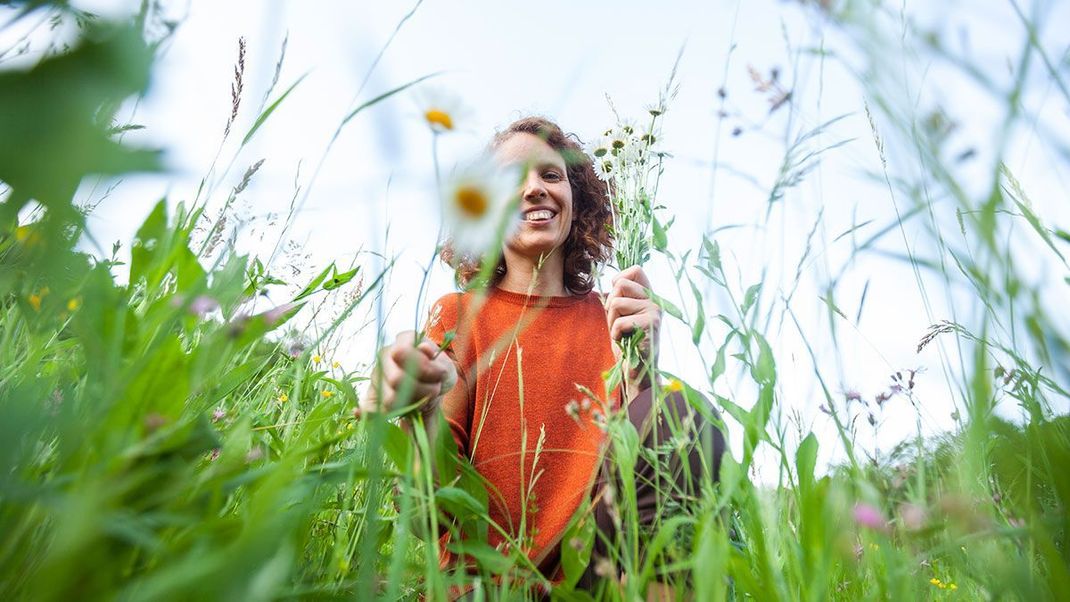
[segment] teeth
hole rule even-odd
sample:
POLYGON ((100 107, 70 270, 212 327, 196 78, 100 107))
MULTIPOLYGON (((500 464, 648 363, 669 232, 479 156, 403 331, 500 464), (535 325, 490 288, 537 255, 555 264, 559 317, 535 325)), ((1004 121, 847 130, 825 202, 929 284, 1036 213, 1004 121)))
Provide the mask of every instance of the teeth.
POLYGON ((546 220, 553 218, 553 213, 548 210, 537 210, 535 211, 530 211, 525 215, 525 219, 529 221, 546 220))

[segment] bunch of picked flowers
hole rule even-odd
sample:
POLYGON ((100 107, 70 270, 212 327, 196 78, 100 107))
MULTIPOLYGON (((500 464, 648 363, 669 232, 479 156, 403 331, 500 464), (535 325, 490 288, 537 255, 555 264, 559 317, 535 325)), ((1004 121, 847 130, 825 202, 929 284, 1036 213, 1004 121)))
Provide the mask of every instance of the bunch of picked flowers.
MULTIPOLYGON (((609 129, 587 149, 599 178, 608 184, 613 216, 612 231, 615 241, 613 266, 619 271, 635 265, 641 266, 649 260, 651 249, 665 250, 667 225, 661 224, 654 215, 656 194, 666 153, 657 146, 661 134, 660 121, 666 110, 665 94, 657 104, 647 106, 647 116, 638 126, 635 122, 618 118, 615 126, 609 129)), ((611 389, 621 382, 623 365, 630 370, 645 370, 649 367, 640 365, 639 343, 643 333, 634 333, 621 341, 621 361, 609 375, 607 384, 611 389)))

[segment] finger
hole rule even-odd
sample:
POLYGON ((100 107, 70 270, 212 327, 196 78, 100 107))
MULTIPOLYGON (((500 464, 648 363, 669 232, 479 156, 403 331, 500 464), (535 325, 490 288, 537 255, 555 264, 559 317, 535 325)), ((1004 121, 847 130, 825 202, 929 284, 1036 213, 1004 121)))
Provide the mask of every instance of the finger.
POLYGON ((610 333, 613 340, 619 340, 623 337, 639 330, 649 330, 651 323, 651 317, 646 313, 640 313, 638 314, 625 316, 615 319, 610 328, 610 333))
POLYGON ((432 341, 426 339, 417 346, 417 347, 426 357, 433 360, 439 353, 439 346, 432 341))
POLYGON ((646 309, 648 301, 626 297, 621 297, 617 296, 610 299, 607 304, 607 314, 610 325, 619 318, 639 313, 646 309))
MULTIPOLYGON (((400 403, 407 403, 411 401, 437 396, 441 388, 440 384, 445 378, 445 371, 440 367, 436 367, 439 373, 436 379, 426 381, 415 379, 413 375, 409 375, 401 367, 389 362, 384 368, 385 384, 389 386, 391 393, 390 399, 394 399, 396 405, 396 396, 403 390, 409 391, 409 396, 400 403)), ((384 390, 384 400, 387 398, 384 390)))
POLYGON ((612 295, 640 299, 648 299, 647 288, 633 280, 623 278, 616 281, 613 286, 612 295))
POLYGON ((396 345, 407 347, 411 347, 415 346, 416 334, 414 330, 398 331, 395 342, 396 345))
POLYGON ((620 280, 629 280, 637 283, 641 286, 647 288, 651 288, 649 279, 641 267, 637 265, 633 265, 618 273, 612 280, 614 284, 620 280))
MULTIPOLYGON (((389 358, 393 363, 412 374, 417 380, 425 382, 439 382, 443 376, 441 366, 432 362, 432 355, 422 348, 414 347, 403 347, 403 343, 392 345, 389 354, 389 358)), ((431 342, 430 344, 433 349, 437 349, 431 342)))

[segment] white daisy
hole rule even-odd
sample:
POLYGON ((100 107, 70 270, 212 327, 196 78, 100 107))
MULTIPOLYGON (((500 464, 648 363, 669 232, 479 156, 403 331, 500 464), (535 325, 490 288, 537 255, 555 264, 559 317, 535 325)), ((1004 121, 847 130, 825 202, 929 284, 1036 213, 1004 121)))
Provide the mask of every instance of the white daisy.
POLYGON ((443 133, 453 131, 464 125, 471 113, 460 98, 460 97, 443 89, 428 87, 417 90, 416 99, 421 116, 434 133, 443 133))
POLYGON ((662 115, 666 112, 667 108, 666 104, 663 99, 659 99, 658 103, 652 103, 644 106, 644 108, 650 115, 654 117, 658 117, 662 115))
POLYGON ((446 230, 456 250, 465 256, 478 257, 490 250, 512 231, 519 220, 515 207, 520 176, 516 168, 500 166, 492 157, 485 155, 472 162, 456 169, 446 183, 441 193, 446 230))
POLYGON ((611 146, 611 139, 605 136, 603 136, 587 144, 585 151, 590 157, 593 162, 596 162, 609 154, 611 146))
POLYGON ((614 163, 608 155, 593 160, 593 164, 596 174, 601 181, 609 182, 612 178, 615 171, 615 167, 614 163))

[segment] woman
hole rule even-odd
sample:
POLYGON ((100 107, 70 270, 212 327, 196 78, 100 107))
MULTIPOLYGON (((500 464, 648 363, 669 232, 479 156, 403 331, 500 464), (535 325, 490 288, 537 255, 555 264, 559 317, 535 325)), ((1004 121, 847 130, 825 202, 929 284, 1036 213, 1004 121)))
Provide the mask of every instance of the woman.
MULTIPOLYGON (((457 446, 488 483, 490 514, 548 577, 556 572, 564 530, 584 499, 596 498, 595 515, 606 540, 612 530, 613 496, 604 493, 598 464, 605 440, 604 421, 607 413, 628 403, 629 415, 650 446, 669 435, 663 423, 650 428, 652 374, 656 374, 658 338, 662 313, 647 293, 651 284, 640 266, 631 267, 614 276, 612 290, 603 298, 593 291, 595 268, 611 255, 611 212, 605 183, 599 180, 577 141, 547 119, 534 117, 517 120, 495 136, 490 146, 501 164, 521 166, 520 224, 506 240, 485 300, 472 293, 453 293, 440 298, 433 307, 426 340, 417 342, 414 332, 401 333, 380 355, 380 367, 362 404, 362 411, 394 408, 410 402, 396 398, 408 373, 413 399, 422 400, 421 410, 430 426, 437 424, 436 413, 443 412, 457 446), (627 373, 628 399, 622 400, 619 391, 605 391, 604 374, 616 364, 619 347, 613 343, 640 331, 640 363, 627 373), (438 353, 448 333, 456 334, 444 353, 438 353)), ((479 258, 459 257, 448 243, 442 257, 455 267, 459 284, 467 286, 479 272, 479 258)), ((697 453, 688 458, 688 474, 715 473, 723 442, 717 433, 704 459, 697 453)), ((650 523, 656 518, 657 485, 639 486, 640 521, 650 523)), ((683 396, 676 393, 667 400, 672 413, 696 421, 683 396)), ((504 539, 492 529, 488 543, 498 545, 504 539)), ((636 472, 654 472, 641 462, 636 472)))

